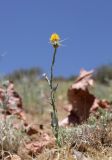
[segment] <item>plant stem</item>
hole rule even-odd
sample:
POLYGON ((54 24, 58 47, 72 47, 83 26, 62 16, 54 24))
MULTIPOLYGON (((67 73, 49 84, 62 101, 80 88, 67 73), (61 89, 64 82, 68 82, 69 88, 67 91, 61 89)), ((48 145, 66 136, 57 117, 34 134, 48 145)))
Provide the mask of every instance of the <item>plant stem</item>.
POLYGON ((50 83, 51 91, 53 88, 53 83, 52 85, 53 81, 53 69, 55 61, 56 54, 57 50, 57 48, 54 48, 54 52, 52 60, 51 68, 51 72, 50 83))
POLYGON ((55 94, 56 90, 53 85, 53 71, 55 60, 57 49, 58 48, 54 48, 54 52, 52 60, 51 69, 50 84, 51 94, 50 92, 51 100, 51 105, 53 108, 53 112, 51 114, 51 121, 52 119, 51 124, 53 131, 55 137, 58 145, 59 147, 58 134, 59 128, 58 121, 57 112, 55 104, 55 94))

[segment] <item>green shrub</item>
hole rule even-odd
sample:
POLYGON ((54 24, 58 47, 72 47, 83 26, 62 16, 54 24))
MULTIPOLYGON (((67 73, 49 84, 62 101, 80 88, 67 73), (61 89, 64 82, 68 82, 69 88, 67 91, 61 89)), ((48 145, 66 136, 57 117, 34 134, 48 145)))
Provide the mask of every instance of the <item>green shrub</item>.
POLYGON ((101 83, 105 84, 109 84, 109 81, 112 80, 112 65, 104 65, 102 66, 101 66, 97 68, 95 73, 94 76, 95 80, 99 81, 101 83))

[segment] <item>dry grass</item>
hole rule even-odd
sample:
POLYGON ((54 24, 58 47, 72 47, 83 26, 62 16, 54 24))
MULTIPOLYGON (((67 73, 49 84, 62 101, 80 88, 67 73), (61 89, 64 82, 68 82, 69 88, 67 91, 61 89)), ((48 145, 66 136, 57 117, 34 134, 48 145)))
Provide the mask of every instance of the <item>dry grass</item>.
POLYGON ((1 119, 0 124, 0 157, 2 158, 9 154, 17 153, 19 148, 24 141, 26 136, 24 130, 23 122, 17 119, 15 116, 11 115, 12 116, 8 116, 4 119, 1 119))

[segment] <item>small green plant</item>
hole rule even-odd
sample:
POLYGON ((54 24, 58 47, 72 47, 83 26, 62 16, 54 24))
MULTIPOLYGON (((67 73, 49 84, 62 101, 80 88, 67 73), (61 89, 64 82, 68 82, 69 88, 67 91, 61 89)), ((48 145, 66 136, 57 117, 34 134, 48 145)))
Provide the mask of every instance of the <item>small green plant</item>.
POLYGON ((54 75, 53 77, 53 72, 55 61, 56 54, 57 52, 57 48, 58 48, 60 44, 59 42, 60 38, 58 34, 55 33, 51 35, 50 39, 50 43, 53 45, 54 51, 51 65, 50 76, 50 80, 46 74, 44 74, 44 75, 47 81, 50 88, 50 104, 52 107, 53 111, 51 113, 51 124, 54 136, 55 136, 57 145, 60 146, 59 133, 59 128, 58 119, 56 107, 55 100, 55 95, 58 85, 59 84, 55 85, 53 83, 53 79, 54 75))

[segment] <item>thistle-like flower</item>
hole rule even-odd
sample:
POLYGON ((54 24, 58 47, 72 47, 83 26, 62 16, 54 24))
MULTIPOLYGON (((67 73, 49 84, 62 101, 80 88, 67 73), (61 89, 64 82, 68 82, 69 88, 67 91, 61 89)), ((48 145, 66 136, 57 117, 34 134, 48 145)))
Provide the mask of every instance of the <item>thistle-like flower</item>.
POLYGON ((60 38, 58 34, 57 33, 53 33, 50 38, 50 42, 53 46, 55 48, 59 47, 60 43, 60 38))

